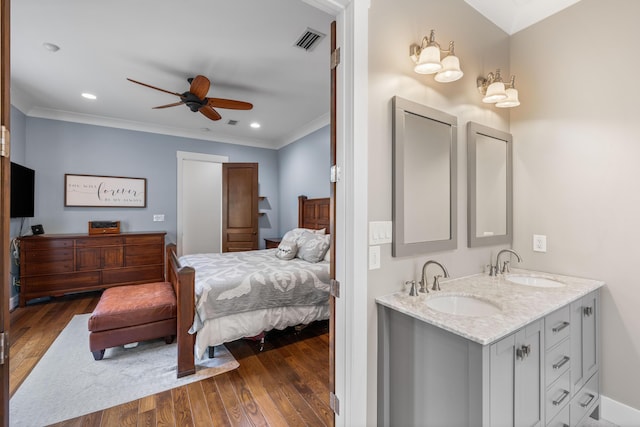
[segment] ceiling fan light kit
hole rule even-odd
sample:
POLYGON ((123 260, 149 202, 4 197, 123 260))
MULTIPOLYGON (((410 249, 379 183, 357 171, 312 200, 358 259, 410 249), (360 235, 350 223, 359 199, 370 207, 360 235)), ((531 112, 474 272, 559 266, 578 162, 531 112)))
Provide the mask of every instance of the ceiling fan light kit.
POLYGON ((219 98, 210 98, 206 96, 210 87, 210 83, 209 79, 202 75, 198 75, 194 78, 188 78, 190 85, 189 91, 182 93, 173 92, 131 79, 127 78, 131 82, 163 92, 174 95, 180 98, 179 102, 153 107, 155 109, 162 109, 181 105, 185 105, 193 112, 199 112, 211 120, 220 120, 221 116, 214 108, 232 109, 239 110, 250 110, 254 107, 251 103, 235 100, 219 98))

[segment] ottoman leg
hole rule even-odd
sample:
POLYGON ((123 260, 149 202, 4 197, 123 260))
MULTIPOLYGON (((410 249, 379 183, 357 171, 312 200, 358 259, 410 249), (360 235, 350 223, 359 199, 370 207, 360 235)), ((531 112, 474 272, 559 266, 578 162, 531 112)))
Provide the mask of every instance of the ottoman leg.
POLYGON ((167 335, 169 336, 165 336, 164 339, 166 344, 171 344, 174 340, 175 336, 173 335, 167 335))
POLYGON ((105 352, 105 348, 101 350, 93 351, 92 353, 95 360, 97 361, 102 360, 105 352))
POLYGON ((208 355, 210 359, 216 358, 215 357, 215 347, 213 346, 209 346, 208 349, 208 355))

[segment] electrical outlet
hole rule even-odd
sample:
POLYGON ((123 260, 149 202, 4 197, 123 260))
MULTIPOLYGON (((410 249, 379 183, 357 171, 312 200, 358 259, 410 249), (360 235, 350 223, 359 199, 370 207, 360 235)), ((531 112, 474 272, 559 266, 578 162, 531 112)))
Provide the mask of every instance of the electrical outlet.
POLYGON ((547 239, 546 235, 533 235, 533 251, 538 252, 546 252, 547 250, 547 239))

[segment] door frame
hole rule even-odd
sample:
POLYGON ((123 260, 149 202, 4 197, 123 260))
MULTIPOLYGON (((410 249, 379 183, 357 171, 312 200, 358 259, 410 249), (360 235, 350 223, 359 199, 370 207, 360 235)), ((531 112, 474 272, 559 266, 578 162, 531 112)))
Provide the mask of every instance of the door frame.
POLYGON ((227 156, 214 155, 210 154, 182 151, 176 151, 177 163, 177 188, 176 193, 177 197, 176 206, 177 211, 176 216, 176 248, 178 257, 182 255, 183 223, 183 196, 182 192, 183 178, 183 161, 197 161, 215 163, 227 163, 229 160, 227 156))

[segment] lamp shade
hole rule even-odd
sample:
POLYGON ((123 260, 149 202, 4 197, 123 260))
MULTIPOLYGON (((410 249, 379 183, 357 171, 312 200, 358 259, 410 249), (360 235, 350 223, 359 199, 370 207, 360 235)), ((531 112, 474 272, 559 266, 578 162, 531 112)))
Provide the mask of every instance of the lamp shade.
POLYGON ((434 77, 436 81, 441 82, 452 82, 460 79, 464 74, 460 68, 460 63, 458 58, 454 55, 448 55, 442 60, 442 64, 443 68, 434 77))
POLYGON ((495 103, 499 101, 506 100, 507 96, 504 83, 501 81, 496 81, 489 85, 486 91, 486 96, 481 100, 485 103, 495 103))
POLYGON ((518 93, 517 89, 513 88, 506 89, 507 98, 501 101, 496 102, 496 107, 505 108, 515 107, 520 105, 518 97, 518 93))
POLYGON ((442 69, 442 65, 440 61, 440 50, 436 45, 432 45, 424 48, 421 52, 419 57, 418 62, 414 68, 414 72, 421 74, 432 74, 437 72, 442 69))

